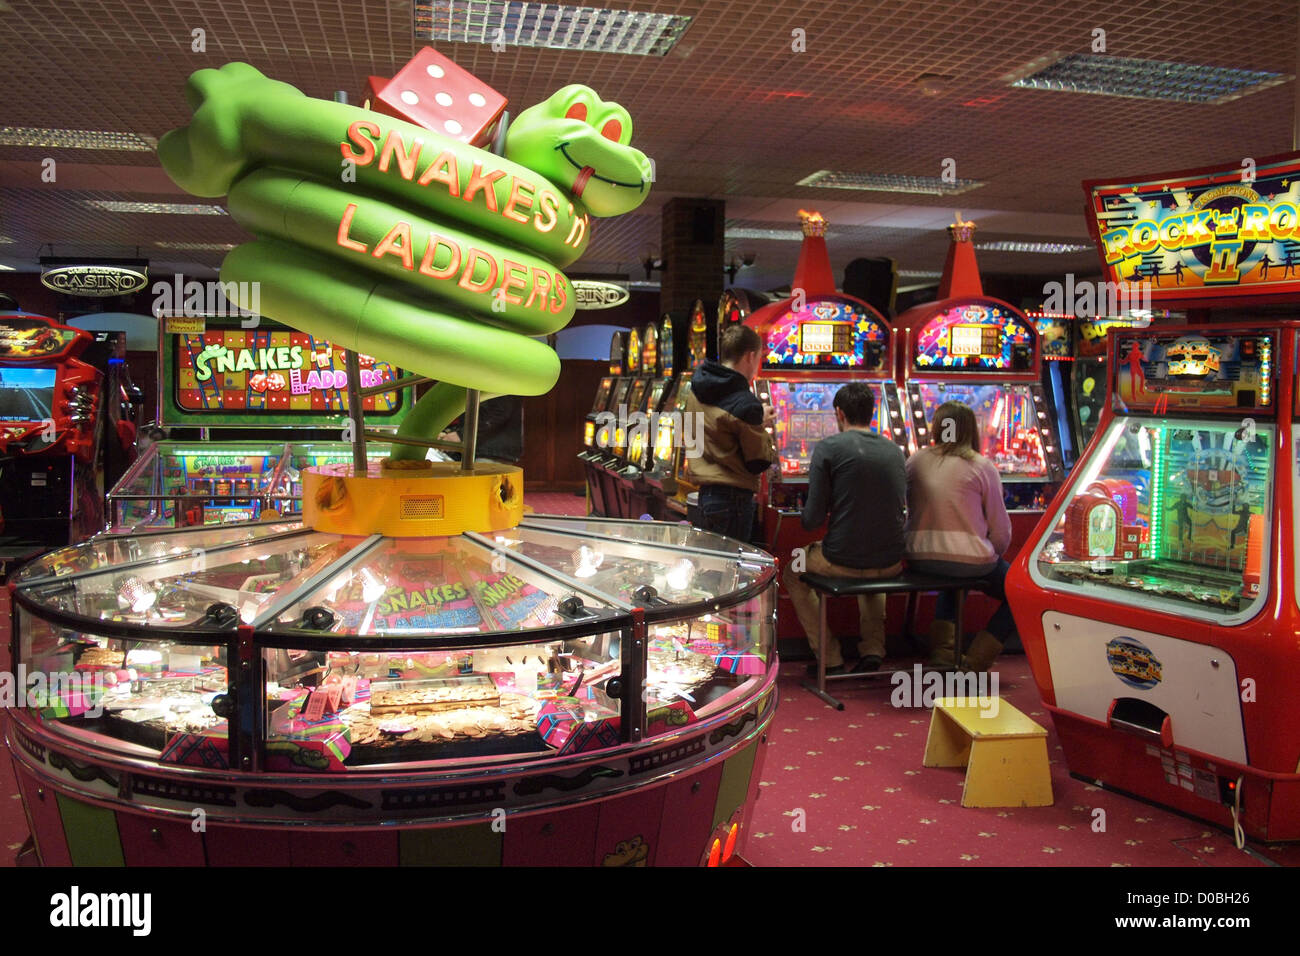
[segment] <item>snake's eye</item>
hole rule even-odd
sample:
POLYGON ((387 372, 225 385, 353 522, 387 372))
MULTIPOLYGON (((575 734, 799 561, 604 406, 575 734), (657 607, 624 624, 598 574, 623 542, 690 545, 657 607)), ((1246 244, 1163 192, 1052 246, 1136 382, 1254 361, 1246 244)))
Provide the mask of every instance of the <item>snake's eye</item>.
POLYGON ((622 133, 622 123, 617 119, 610 119, 605 122, 601 129, 601 135, 610 140, 616 142, 620 140, 622 133))
POLYGON ((580 102, 576 102, 568 108, 565 114, 566 118, 577 120, 581 122, 586 122, 587 118, 587 107, 585 103, 580 102))

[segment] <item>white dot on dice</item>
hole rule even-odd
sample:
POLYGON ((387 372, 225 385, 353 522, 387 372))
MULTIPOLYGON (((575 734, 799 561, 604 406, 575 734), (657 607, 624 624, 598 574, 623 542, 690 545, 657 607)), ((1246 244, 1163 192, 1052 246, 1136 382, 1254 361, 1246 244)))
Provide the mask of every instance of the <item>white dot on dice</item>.
POLYGON ((435 64, 431 64, 426 69, 427 73, 432 77, 436 79, 442 78, 445 74, 444 70, 439 66, 435 64))
POLYGON ((481 94, 476 92, 469 95, 469 101, 473 106, 481 108, 486 104, 486 98, 481 94))
POLYGON ((462 127, 460 123, 455 120, 446 120, 444 123, 444 128, 449 134, 456 135, 462 132, 462 127))
POLYGON ((449 107, 452 103, 452 97, 448 94, 444 92, 440 92, 435 95, 435 100, 440 106, 449 107))
POLYGON ((401 92, 400 96, 403 102, 409 105, 416 105, 419 101, 419 96, 413 91, 409 90, 405 90, 401 92))

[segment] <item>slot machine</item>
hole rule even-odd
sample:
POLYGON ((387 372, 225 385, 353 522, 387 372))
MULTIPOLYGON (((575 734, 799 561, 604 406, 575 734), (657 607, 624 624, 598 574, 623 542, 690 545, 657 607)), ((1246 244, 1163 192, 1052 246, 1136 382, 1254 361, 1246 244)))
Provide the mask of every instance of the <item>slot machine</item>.
POLYGON ((578 456, 583 463, 587 491, 588 513, 604 514, 603 488, 593 469, 595 463, 601 459, 612 438, 612 428, 606 424, 602 417, 616 399, 623 372, 625 341, 622 331, 613 333, 610 347, 609 374, 603 377, 599 383, 593 405, 584 422, 584 447, 578 456))
POLYGON ((688 464, 692 454, 698 450, 699 427, 686 421, 685 410, 694 371, 701 363, 716 355, 718 321, 717 316, 707 313, 702 301, 697 300, 690 312, 685 346, 688 362, 676 391, 671 411, 676 412, 682 423, 683 440, 674 451, 671 466, 673 493, 665 502, 669 517, 685 518, 688 514, 688 499, 699 489, 689 475, 688 464), (688 434, 696 440, 688 444, 685 440, 688 434))
POLYGON ((903 374, 910 416, 910 441, 913 451, 931 443, 930 424, 938 407, 949 400, 965 404, 973 410, 981 433, 981 452, 999 471, 1014 534, 1007 559, 1016 553, 1032 531, 1065 471, 1057 428, 1043 385, 1041 344, 1032 319, 1008 303, 984 296, 972 246, 973 222, 948 227, 952 239, 938 300, 912 307, 894 321, 895 328, 904 330, 907 341, 903 374))
MULTIPOLYGON (((158 421, 167 437, 150 445, 107 495, 111 527, 118 531, 220 524, 301 514, 302 470, 311 466, 352 462, 352 443, 341 440, 348 425, 346 353, 329 342, 263 318, 252 328, 244 328, 239 318, 199 318, 201 331, 193 331, 194 317, 162 317, 159 321, 158 421)), ((368 428, 394 430, 408 411, 411 400, 407 391, 392 391, 363 397, 368 428)), ((367 356, 360 356, 361 388, 373 388, 400 377, 401 370, 367 356)), ((377 460, 390 454, 388 444, 369 441, 366 454, 377 460)))
POLYGON ((124 340, 119 333, 85 331, 61 325, 47 317, 23 313, 0 316, 0 570, 42 551, 80 541, 104 528, 103 490, 106 464, 119 468, 123 457, 118 443, 117 424, 122 385, 124 340))
POLYGON ((698 443, 698 435, 693 432, 687 434, 685 428, 689 423, 684 421, 678 407, 678 395, 687 376, 682 370, 682 359, 689 355, 688 339, 689 317, 687 313, 663 315, 658 326, 660 376, 652 386, 647 406, 647 435, 649 442, 639 457, 633 459, 640 471, 640 486, 634 490, 633 510, 637 515, 649 514, 657 520, 670 518, 667 502, 676 492, 674 473, 675 454, 679 445, 688 440, 694 445, 698 443))
POLYGON ((620 500, 617 473, 623 467, 627 451, 627 437, 629 418, 635 406, 643 400, 647 381, 641 374, 642 338, 641 330, 634 328, 623 333, 623 375, 616 380, 610 405, 600 417, 601 422, 596 430, 599 455, 591 463, 591 479, 599 491, 592 499, 599 498, 600 515, 608 517, 622 517, 626 503, 620 500))
MULTIPOLYGON (((839 432, 832 403, 837 390, 852 381, 869 384, 876 404, 871 429, 894 442, 905 456, 908 450, 908 434, 898 390, 892 377, 895 339, 889 323, 869 303, 835 292, 824 240, 825 219, 814 213, 803 217, 805 238, 793 287, 804 290, 802 301, 790 297, 759 308, 742 320, 759 334, 762 344, 762 365, 754 386, 759 399, 776 413, 772 431, 779 463, 764 475, 758 496, 759 522, 767 549, 782 559, 823 535, 821 531, 805 532, 800 521, 813 449, 819 440, 839 432)), ((778 633, 783 636, 801 633, 792 605, 782 590, 778 603, 778 633)))
POLYGON ((727 327, 743 321, 755 310, 776 301, 776 297, 768 294, 738 287, 734 287, 724 291, 719 301, 717 313, 716 328, 711 340, 713 355, 716 355, 718 338, 727 327))

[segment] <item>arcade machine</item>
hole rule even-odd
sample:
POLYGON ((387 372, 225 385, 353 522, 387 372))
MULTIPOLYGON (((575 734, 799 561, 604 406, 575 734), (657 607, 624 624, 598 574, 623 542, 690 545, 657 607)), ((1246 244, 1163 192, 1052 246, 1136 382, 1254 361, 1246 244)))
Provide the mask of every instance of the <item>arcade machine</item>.
POLYGON ((733 287, 724 291, 719 301, 715 331, 711 341, 716 352, 717 344, 722 333, 727 327, 743 321, 754 311, 776 301, 776 297, 761 292, 737 287, 733 287))
MULTIPOLYGON (((894 441, 905 456, 907 452, 907 432, 897 389, 890 376, 893 366, 893 333, 887 321, 867 303, 836 293, 825 243, 825 220, 817 213, 800 213, 804 237, 793 287, 804 290, 804 302, 788 298, 760 308, 743 320, 757 331, 764 344, 763 363, 754 387, 760 399, 775 410, 773 433, 780 464, 764 475, 759 494, 760 525, 768 550, 782 558, 822 536, 822 531, 805 532, 800 519, 813 449, 819 440, 838 432, 832 401, 839 388, 853 381, 870 384, 877 404, 872 430, 894 441)), ((778 605, 778 633, 783 636, 801 633, 792 605, 782 592, 778 605)))
POLYGON ((1040 694, 1054 721, 1072 775, 1235 830, 1238 842, 1300 840, 1300 731, 1294 687, 1300 661, 1297 597, 1296 440, 1300 435, 1300 323, 1248 310, 1296 300, 1297 278, 1278 261, 1300 261, 1300 244, 1273 224, 1294 221, 1292 195, 1300 154, 1259 161, 1255 183, 1245 186, 1238 165, 1088 185, 1090 225, 1104 261, 1103 280, 1176 276, 1151 287, 1153 302, 1199 309, 1220 308, 1233 323, 1112 329, 1107 337, 1107 398, 1089 449, 1007 577, 1007 592, 1040 694), (1145 242, 1178 218, 1194 226, 1206 212, 1218 227, 1187 234, 1180 249, 1156 251, 1145 242))
POLYGON ((1136 323, 1112 318, 1079 320, 1075 344, 1075 356, 1070 370, 1069 383, 1069 396, 1070 422, 1077 459, 1081 457, 1095 433, 1106 398, 1107 366, 1106 361, 1107 333, 1110 328, 1130 328, 1136 323))
POLYGON ((612 335, 610 350, 609 374, 601 379, 593 405, 584 423, 584 449, 578 456, 583 463, 587 489, 588 513, 602 515, 607 513, 603 496, 604 485, 594 469, 612 442, 613 427, 602 420, 602 413, 613 409, 616 415, 618 403, 624 401, 629 381, 623 374, 625 361, 626 333, 619 330, 612 335))
POLYGON ((1031 533, 1064 471, 1059 437, 1043 387, 1039 339, 1031 319, 1006 302, 984 296, 972 244, 975 224, 961 221, 948 229, 952 238, 937 301, 914 306, 898 317, 893 324, 907 334, 904 375, 911 418, 911 445, 914 450, 931 443, 929 424, 937 408, 946 401, 960 401, 973 409, 982 434, 981 453, 999 468, 1014 535, 1007 556, 1014 555, 1031 533))
POLYGON ((76 542, 104 529, 104 481, 116 480, 125 466, 132 441, 123 439, 120 399, 129 383, 124 366, 124 336, 110 332, 92 333, 61 325, 49 318, 25 313, 0 316, 0 578, 13 564, 42 551, 76 542))
POLYGON ((685 434, 685 423, 678 408, 678 397, 683 381, 681 358, 688 355, 689 316, 685 313, 669 314, 664 315, 658 324, 659 366, 660 375, 652 385, 646 408, 648 419, 646 435, 650 442, 632 457, 633 464, 640 470, 639 481, 633 489, 632 511, 635 518, 647 513, 657 520, 669 518, 667 501, 676 491, 674 473, 675 451, 685 438, 696 444, 697 434, 685 434))
POLYGON ((1104 408, 1095 441, 1008 579, 1008 595, 1041 693, 1054 719, 1072 773, 1230 826, 1235 812, 1246 830, 1270 839, 1300 839, 1300 778, 1295 775, 1300 738, 1289 707, 1296 648, 1282 637, 1296 631, 1290 467, 1275 461, 1278 442, 1291 434, 1296 391, 1293 368, 1300 322, 1277 325, 1118 330, 1110 333, 1110 406, 1104 408), (1241 702, 1246 680, 1256 689, 1248 706, 1241 702))
POLYGON ((622 474, 629 464, 629 445, 633 437, 633 415, 642 410, 646 400, 656 371, 657 357, 657 331, 653 323, 643 329, 633 328, 628 331, 628 366, 630 381, 625 400, 610 409, 614 416, 612 440, 600 465, 604 474, 597 477, 604 483, 605 493, 606 515, 610 517, 638 517, 630 514, 630 487, 622 474))
MULTIPOLYGON (((611 349, 621 349, 621 375, 616 378, 610 402, 597 424, 595 453, 588 462, 593 514, 608 517, 621 517, 617 484, 614 477, 626 452, 626 426, 632 399, 640 392, 644 393, 644 386, 638 387, 641 349, 641 335, 637 329, 616 334, 611 349)), ((616 364, 611 357, 611 368, 616 364)))
MULTIPOLYGON (((345 352, 326 341, 263 319, 247 330, 235 319, 207 319, 203 332, 171 332, 169 318, 160 319, 158 417, 170 436, 149 446, 108 495, 111 527, 120 530, 218 524, 298 514, 301 510, 301 471, 308 467, 350 460, 351 446, 343 440, 347 402, 345 352), (219 431, 223 437, 215 442, 209 435, 219 431)), ((384 391, 362 399, 376 426, 394 430, 410 406, 403 392, 384 391)), ((389 364, 361 355, 361 388, 375 388, 402 375, 389 364)), ((386 444, 370 444, 368 452, 377 459, 389 453, 386 444)))
POLYGON ((1049 412, 1055 420, 1057 433, 1061 438, 1061 452, 1064 470, 1068 473, 1080 451, 1074 444, 1074 430, 1070 424, 1069 389, 1070 368, 1074 360, 1075 321, 1073 316, 1039 310, 1024 313, 1033 321, 1038 338, 1042 364, 1042 383, 1048 399, 1049 412))
POLYGON ((686 400, 690 392, 691 379, 695 369, 703 362, 717 355, 718 318, 706 312, 702 301, 697 300, 690 313, 685 349, 689 357, 670 411, 676 412, 682 422, 683 440, 673 452, 672 467, 673 494, 665 500, 667 518, 685 519, 689 512, 688 500, 699 490, 688 473, 688 464, 691 456, 699 447, 699 432, 692 430, 687 436, 688 426, 685 417, 686 400), (692 439, 689 443, 685 440, 688 436, 692 439))

